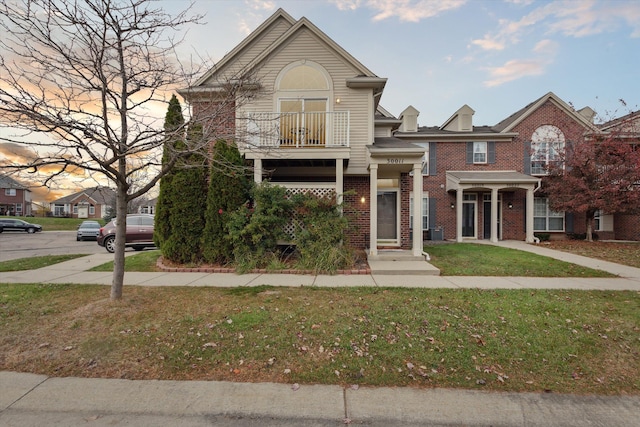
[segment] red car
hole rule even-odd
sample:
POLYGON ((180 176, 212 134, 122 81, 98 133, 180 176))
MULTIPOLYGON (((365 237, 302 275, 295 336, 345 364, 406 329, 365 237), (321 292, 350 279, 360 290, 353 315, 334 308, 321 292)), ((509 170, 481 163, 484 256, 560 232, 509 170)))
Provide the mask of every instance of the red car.
MULTIPOLYGON (((145 214, 132 214, 127 216, 126 221, 127 225, 126 230, 126 241, 125 245, 139 251, 149 247, 156 247, 153 240, 154 228, 154 216, 145 214)), ((101 228, 100 228, 97 240, 98 245, 103 246, 108 252, 113 253, 115 250, 115 239, 117 218, 114 219, 101 228)))

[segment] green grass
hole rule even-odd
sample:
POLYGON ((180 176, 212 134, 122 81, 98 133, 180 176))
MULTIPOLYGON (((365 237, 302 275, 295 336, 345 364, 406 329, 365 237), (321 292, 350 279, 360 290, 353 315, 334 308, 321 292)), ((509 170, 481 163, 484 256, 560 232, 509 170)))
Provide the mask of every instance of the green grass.
POLYGON ((93 220, 98 221, 102 226, 106 223, 101 219, 96 219, 92 218, 88 219, 76 218, 43 217, 42 217, 19 217, 28 222, 34 223, 42 225, 44 231, 68 231, 72 230, 75 231, 82 222, 86 220, 93 220))
POLYGON ((23 285, 0 285, 0 369, 39 373, 54 376, 82 376, 139 379, 218 380, 380 386, 448 387, 508 391, 549 391, 567 393, 640 394, 640 341, 638 337, 639 292, 528 290, 332 288, 274 288, 263 286, 246 290, 211 288, 126 288, 122 301, 110 302, 107 286, 23 285))
MULTIPOLYGON (((135 255, 129 256, 125 258, 125 271, 148 272, 157 271, 156 265, 157 261, 161 254, 160 250, 153 250, 149 251, 145 251, 135 255)), ((113 261, 97 266, 88 271, 113 271, 113 261)))
POLYGON ((445 244, 426 246, 425 250, 431 257, 431 263, 440 269, 442 276, 514 276, 537 277, 616 277, 609 273, 584 267, 523 251, 482 244, 460 243, 445 244))
POLYGON ((54 255, 25 258, 0 262, 0 272, 31 270, 40 268, 85 256, 84 254, 68 254, 66 255, 54 255))

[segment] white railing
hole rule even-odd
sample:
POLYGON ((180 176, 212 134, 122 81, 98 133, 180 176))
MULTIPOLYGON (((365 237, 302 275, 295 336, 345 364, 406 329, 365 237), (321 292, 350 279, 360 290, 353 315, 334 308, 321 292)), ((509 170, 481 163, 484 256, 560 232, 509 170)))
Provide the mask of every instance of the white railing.
POLYGON ((323 147, 349 147, 349 111, 341 112, 309 112, 301 113, 253 112, 247 113, 240 119, 238 129, 245 135, 239 135, 239 139, 245 142, 247 146, 252 147, 308 148, 323 147))

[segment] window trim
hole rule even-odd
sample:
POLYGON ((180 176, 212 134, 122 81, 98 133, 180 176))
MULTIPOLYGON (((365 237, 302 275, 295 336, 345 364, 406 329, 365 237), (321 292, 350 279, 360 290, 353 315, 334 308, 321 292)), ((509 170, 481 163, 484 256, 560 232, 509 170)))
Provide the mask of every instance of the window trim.
POLYGON ((473 141, 472 146, 472 156, 473 164, 487 164, 488 162, 488 145, 487 141, 473 141), (484 160, 480 161, 481 160, 476 160, 476 154, 483 154, 484 156, 484 160), (481 147, 484 146, 484 150, 482 151, 476 151, 476 147, 481 147))
POLYGON ((566 223, 565 212, 558 212, 552 211, 549 207, 549 199, 545 197, 534 197, 534 210, 533 214, 534 224, 534 232, 565 232, 566 228, 566 223), (536 214, 536 203, 541 200, 543 200, 545 204, 545 214, 544 216, 536 214), (559 217, 562 221, 562 229, 550 229, 549 224, 551 219, 558 219, 559 217), (544 217, 545 223, 545 229, 536 228, 536 219, 540 219, 544 217))
MULTIPOLYGON (((421 223, 423 232, 429 230, 429 198, 428 194, 423 194, 422 201, 422 219, 421 223)), ((411 192, 409 202, 410 202, 409 217, 409 230, 413 231, 413 217, 414 199, 413 192, 411 192)))

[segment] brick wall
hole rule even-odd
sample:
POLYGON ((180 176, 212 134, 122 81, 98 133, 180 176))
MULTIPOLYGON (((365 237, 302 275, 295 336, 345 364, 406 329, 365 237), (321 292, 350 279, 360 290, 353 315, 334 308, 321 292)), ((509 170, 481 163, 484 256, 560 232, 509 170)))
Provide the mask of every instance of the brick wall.
POLYGON ((620 240, 629 240, 640 241, 640 215, 622 214, 616 214, 614 217, 614 238, 620 240))
POLYGON ((213 143, 217 140, 222 139, 229 141, 235 140, 236 133, 235 112, 235 101, 228 99, 208 99, 204 100, 198 100, 194 101, 193 106, 194 120, 203 124, 206 137, 213 143))
POLYGON ((370 225, 370 180, 368 176, 344 176, 344 188, 345 194, 343 202, 345 207, 344 211, 350 220, 350 226, 347 238, 350 245, 357 249, 364 249, 369 247, 370 225))

